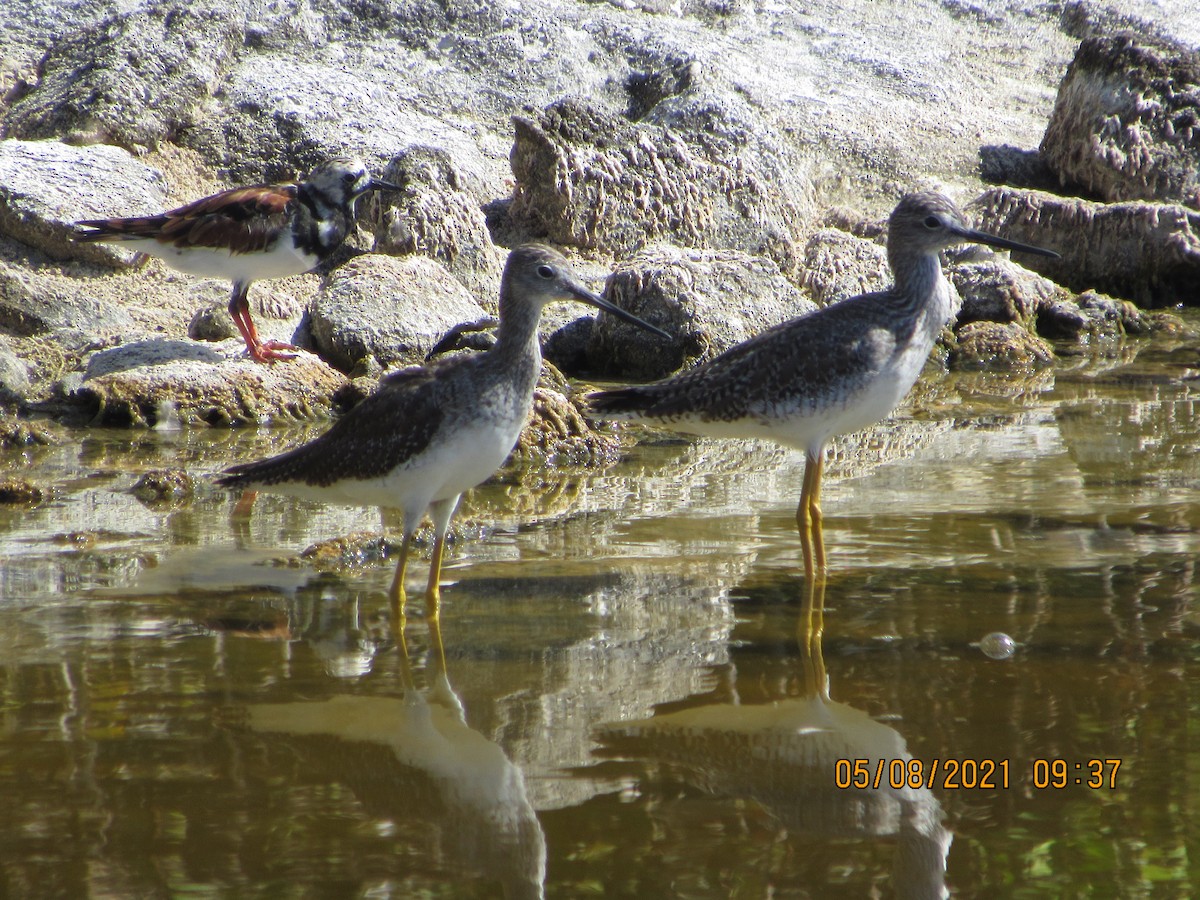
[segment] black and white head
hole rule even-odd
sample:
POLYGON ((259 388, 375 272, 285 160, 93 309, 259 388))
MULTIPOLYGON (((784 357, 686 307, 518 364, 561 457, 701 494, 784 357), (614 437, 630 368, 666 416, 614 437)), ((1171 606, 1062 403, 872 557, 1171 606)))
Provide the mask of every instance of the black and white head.
POLYGON ((361 159, 354 157, 336 157, 320 164, 311 171, 304 183, 309 192, 332 207, 350 205, 362 195, 373 190, 401 190, 397 185, 374 178, 361 159))

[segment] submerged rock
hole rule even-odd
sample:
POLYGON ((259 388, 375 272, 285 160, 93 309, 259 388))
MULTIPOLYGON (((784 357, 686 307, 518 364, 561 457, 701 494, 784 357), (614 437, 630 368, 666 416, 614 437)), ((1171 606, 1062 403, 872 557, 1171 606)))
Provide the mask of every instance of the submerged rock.
POLYGON ((156 508, 178 506, 191 499, 195 490, 195 482, 191 475, 182 469, 165 469, 146 472, 136 481, 131 490, 135 497, 144 504, 156 508))
POLYGON ((1126 33, 1088 37, 1081 44, 1060 86, 1055 106, 1040 149, 1043 160, 1056 173, 1061 184, 1076 187, 1109 202, 1143 199, 1175 202, 1200 210, 1200 52, 1162 38, 1126 33))
POLYGON ((1001 187, 987 190, 976 204, 981 228, 1018 240, 1058 250, 1060 259, 1029 258, 1028 266, 1059 283, 1078 291, 1093 289, 1132 301, 1142 307, 1159 307, 1180 304, 1200 304, 1200 213, 1181 206, 1139 202, 1107 204, 1001 187))

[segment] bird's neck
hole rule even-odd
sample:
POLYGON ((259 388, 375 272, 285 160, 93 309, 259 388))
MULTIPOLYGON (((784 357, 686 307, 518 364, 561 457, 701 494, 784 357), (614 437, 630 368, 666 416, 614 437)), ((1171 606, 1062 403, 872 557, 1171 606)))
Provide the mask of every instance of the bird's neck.
POLYGON ((897 302, 913 320, 913 325, 928 332, 934 336, 958 314, 959 298, 952 285, 942 273, 942 258, 940 253, 888 253, 888 261, 892 266, 892 273, 895 283, 892 292, 897 302))
MULTIPOLYGON (((936 252, 915 254, 907 253, 894 254, 889 251, 889 261, 894 280, 894 292, 903 304, 915 313, 922 309, 949 304, 947 299, 949 284, 943 275, 940 254, 936 252)), ((950 315, 947 308, 944 316, 950 315)))
POLYGON ((508 368, 524 366, 540 367, 541 361, 540 345, 537 333, 541 315, 540 306, 511 302, 502 287, 500 305, 500 324, 496 333, 496 343, 490 352, 498 365, 508 368))
POLYGON ((327 254, 338 247, 348 236, 353 216, 353 200, 334 202, 328 197, 311 189, 308 185, 302 184, 297 189, 297 200, 303 213, 297 220, 295 230, 299 241, 305 249, 313 250, 319 255, 327 254))

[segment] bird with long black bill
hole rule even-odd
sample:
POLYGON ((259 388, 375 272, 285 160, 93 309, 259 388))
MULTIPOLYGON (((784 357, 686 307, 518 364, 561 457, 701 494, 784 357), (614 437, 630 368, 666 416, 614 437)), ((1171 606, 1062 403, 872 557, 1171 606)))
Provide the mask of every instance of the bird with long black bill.
POLYGON ((889 218, 887 252, 895 284, 886 290, 854 296, 773 327, 690 370, 659 382, 589 394, 590 407, 600 416, 639 421, 677 431, 715 437, 766 438, 806 452, 806 464, 797 518, 807 579, 827 573, 820 498, 825 443, 833 436, 861 429, 888 416, 916 381, 940 332, 957 311, 958 297, 942 272, 940 251, 965 241, 1054 258, 1057 253, 975 230, 951 200, 934 191, 904 195, 889 218))
POLYGON ((529 417, 542 362, 537 330, 543 308, 552 301, 579 300, 664 337, 669 336, 585 288, 560 253, 541 245, 525 245, 510 252, 502 277, 499 306, 499 324, 494 345, 485 352, 449 358, 428 366, 405 369, 385 378, 379 390, 343 416, 325 434, 293 450, 265 460, 231 467, 217 482, 225 486, 267 490, 331 503, 399 508, 403 514, 403 540, 390 595, 397 612, 403 613, 407 564, 412 535, 427 510, 433 525, 435 539, 426 592, 427 603, 436 613, 446 532, 462 493, 487 479, 508 457, 529 417))
POLYGON ((260 341, 249 310, 249 284, 258 279, 288 277, 310 271, 328 257, 344 242, 355 222, 354 203, 365 193, 376 190, 397 191, 399 186, 373 178, 361 160, 341 157, 326 161, 312 170, 306 179, 296 182, 254 185, 220 192, 160 214, 136 217, 83 220, 76 222, 75 241, 120 243, 146 255, 161 259, 170 267, 188 274, 229 279, 234 283, 228 309, 252 359, 261 362, 294 358, 297 347, 280 341, 260 341))

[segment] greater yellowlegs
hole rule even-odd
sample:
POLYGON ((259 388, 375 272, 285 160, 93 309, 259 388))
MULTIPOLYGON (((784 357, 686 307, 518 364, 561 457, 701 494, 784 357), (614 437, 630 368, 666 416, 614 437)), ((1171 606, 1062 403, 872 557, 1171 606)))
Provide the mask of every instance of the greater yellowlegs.
POLYGON ((957 296, 941 271, 940 250, 965 241, 1047 256, 1059 254, 971 229, 962 213, 949 199, 933 191, 908 194, 898 204, 889 219, 888 256, 895 284, 885 291, 858 295, 773 327, 691 370, 653 384, 591 393, 592 408, 603 416, 636 420, 707 437, 764 437, 806 452, 806 465, 797 517, 807 578, 826 571, 820 499, 824 446, 832 436, 862 428, 889 415, 917 378, 941 329, 956 311, 957 296))
POLYGON ((608 302, 582 285, 565 259, 551 248, 528 244, 511 252, 502 276, 499 306, 500 321, 495 344, 485 353, 450 358, 433 365, 402 370, 385 378, 381 388, 337 421, 325 434, 302 446, 269 459, 231 467, 217 483, 227 486, 269 490, 332 503, 399 508, 403 514, 403 543, 390 594, 395 607, 402 613, 410 538, 427 510, 436 535, 426 595, 430 608, 438 608, 440 571, 447 528, 462 493, 488 478, 507 458, 528 418, 541 365, 537 328, 544 305, 557 300, 583 301, 667 338, 667 334, 608 302))
POLYGON ((123 242, 141 253, 161 259, 170 267, 189 274, 230 279, 234 283, 228 309, 253 359, 260 362, 292 358, 296 347, 277 341, 260 342, 249 311, 248 292, 252 280, 292 276, 310 271, 342 244, 354 223, 354 201, 370 190, 400 190, 396 185, 373 178, 362 162, 354 158, 334 158, 316 167, 305 180, 293 183, 248 186, 221 192, 158 215, 78 221, 75 240, 86 242, 123 242))

